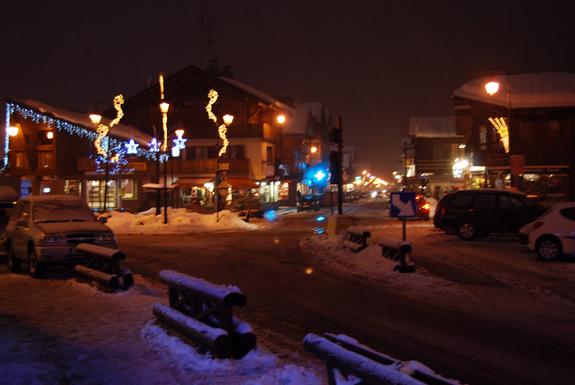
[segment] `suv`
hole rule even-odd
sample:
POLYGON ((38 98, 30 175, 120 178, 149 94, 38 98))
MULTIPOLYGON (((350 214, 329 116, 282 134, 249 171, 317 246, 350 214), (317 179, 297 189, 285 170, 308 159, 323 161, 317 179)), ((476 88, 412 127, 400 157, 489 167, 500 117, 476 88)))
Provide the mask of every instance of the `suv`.
POLYGON ((9 267, 12 272, 19 272, 23 261, 27 262, 30 275, 36 278, 42 277, 48 264, 65 263, 76 263, 84 261, 84 256, 76 251, 76 246, 81 243, 91 243, 116 249, 116 240, 114 234, 108 227, 96 220, 92 212, 84 201, 77 197, 52 195, 30 196, 20 200, 16 203, 6 229, 6 245, 9 267))
POLYGON ((478 190, 465 190, 454 192, 443 197, 438 204, 434 218, 434 226, 442 229, 448 233, 456 233, 464 240, 471 240, 480 235, 486 236, 492 233, 517 233, 520 227, 532 221, 543 212, 543 207, 529 204, 524 194, 505 190, 480 189, 478 190))

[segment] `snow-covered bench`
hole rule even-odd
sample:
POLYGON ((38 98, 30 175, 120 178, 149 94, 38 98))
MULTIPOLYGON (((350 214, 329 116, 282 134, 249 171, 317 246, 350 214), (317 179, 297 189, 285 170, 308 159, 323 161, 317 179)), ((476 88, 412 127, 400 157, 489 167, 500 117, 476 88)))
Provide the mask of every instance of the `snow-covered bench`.
POLYGON ((91 282, 95 282, 101 290, 108 291, 114 291, 120 288, 125 290, 132 286, 134 281, 133 276, 127 268, 121 265, 121 261, 125 260, 126 256, 120 250, 86 243, 79 243, 76 248, 76 252, 85 255, 86 260, 83 264, 75 266, 75 274, 79 280, 91 282))
POLYGON ((246 296, 236 287, 219 285, 172 270, 162 270, 159 275, 159 279, 169 287, 169 307, 159 303, 153 307, 153 312, 160 321, 211 351, 216 357, 225 358, 229 357, 240 358, 256 347, 256 338, 250 325, 233 316, 233 306, 242 307, 248 302, 246 296))
POLYGON ((372 237, 369 230, 355 226, 349 226, 346 230, 342 231, 342 243, 344 248, 348 248, 354 252, 358 252, 364 249, 368 246, 368 238, 372 237))
POLYGON ((415 361, 404 362, 374 350, 367 346, 348 336, 325 333, 322 337, 311 333, 304 336, 304 348, 324 361, 327 367, 328 385, 337 385, 338 377, 349 384, 350 375, 362 382, 352 382, 370 385, 420 385, 424 384, 435 385, 454 385, 461 384, 457 381, 439 376, 430 369, 415 361))
POLYGON ((409 262, 409 254, 411 254, 413 248, 411 242, 396 239, 387 237, 381 237, 378 243, 382 248, 382 256, 391 260, 399 262, 399 263, 395 268, 396 271, 403 272, 415 272, 415 266, 409 262))

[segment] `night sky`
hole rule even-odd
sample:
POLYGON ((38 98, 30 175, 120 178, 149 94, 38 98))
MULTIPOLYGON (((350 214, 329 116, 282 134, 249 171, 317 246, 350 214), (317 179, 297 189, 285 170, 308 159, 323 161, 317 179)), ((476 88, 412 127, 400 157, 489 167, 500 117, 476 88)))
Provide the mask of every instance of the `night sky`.
MULTIPOLYGON (((322 101, 328 104, 334 114, 343 116, 346 144, 356 146, 359 161, 370 162, 374 171, 387 172, 400 167, 400 138, 406 134, 409 116, 435 116, 452 114, 451 93, 465 81, 488 74, 492 68, 507 68, 510 72, 561 71, 575 70, 575 2, 479 1, 280 1, 258 0, 230 1, 210 1, 214 22, 212 54, 222 64, 231 64, 235 77, 272 95, 287 95, 301 101, 322 101)), ((117 92, 129 96, 156 80, 159 71, 172 73, 191 64, 206 68, 201 48, 205 35, 201 22, 204 1, 160 1, 154 3, 117 1, 14 1, 3 3, 0 27, 5 42, 0 67, 0 97, 32 98, 57 106, 88 110, 97 102, 110 101, 117 92)))

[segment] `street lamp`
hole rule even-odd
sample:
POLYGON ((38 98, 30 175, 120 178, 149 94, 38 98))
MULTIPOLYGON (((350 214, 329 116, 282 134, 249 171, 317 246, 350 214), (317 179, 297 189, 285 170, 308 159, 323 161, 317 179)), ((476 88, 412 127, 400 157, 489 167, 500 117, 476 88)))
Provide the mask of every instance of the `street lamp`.
POLYGON ((228 126, 232 124, 234 119, 234 116, 229 114, 227 114, 223 116, 223 120, 226 125, 228 126))
POLYGON ((312 145, 310 149, 310 152, 313 154, 317 153, 318 149, 318 147, 314 145, 312 145))
POLYGON ((93 113, 89 115, 89 116, 91 123, 97 126, 101 121, 102 117, 101 115, 96 113, 93 113))
MULTIPOLYGON (((223 143, 222 142, 223 147, 218 152, 218 156, 216 162, 215 190, 216 221, 219 222, 220 194, 222 194, 222 190, 220 187, 222 180, 222 171, 220 168, 220 162, 221 156, 225 154, 229 142, 225 134, 226 134, 227 130, 227 126, 231 125, 234 120, 234 116, 229 114, 225 114, 222 118, 224 124, 218 128, 219 136, 223 143)), ((219 146, 219 139, 216 145, 216 151, 219 146)))
POLYGON ((283 125, 286 121, 286 116, 284 114, 280 114, 276 116, 276 122, 281 125, 283 125))
POLYGON ((9 126, 7 130, 9 136, 13 137, 17 136, 19 132, 19 128, 16 126, 9 126))
POLYGON ((167 115, 170 106, 168 102, 162 101, 159 106, 162 116, 162 123, 164 138, 162 145, 162 152, 164 155, 164 174, 163 178, 164 208, 164 224, 168 224, 168 216, 167 211, 168 205, 167 190, 167 163, 168 159, 167 148, 168 137, 167 132, 167 115))
POLYGON ((492 96, 498 92, 500 87, 500 86, 499 82, 495 81, 488 81, 484 86, 486 92, 491 96, 492 96))

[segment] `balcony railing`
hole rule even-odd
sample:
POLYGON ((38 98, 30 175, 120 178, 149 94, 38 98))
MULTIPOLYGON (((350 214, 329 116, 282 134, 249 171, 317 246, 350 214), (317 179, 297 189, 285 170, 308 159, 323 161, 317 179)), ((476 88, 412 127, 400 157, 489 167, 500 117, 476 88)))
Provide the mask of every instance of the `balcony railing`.
MULTIPOLYGON (((180 159, 171 159, 175 173, 184 174, 211 174, 215 173, 217 166, 217 158, 211 158, 209 159, 198 159, 194 160, 180 159)), ((250 173, 249 166, 249 159, 220 159, 221 168, 228 167, 228 175, 243 176, 248 177, 250 173)))

